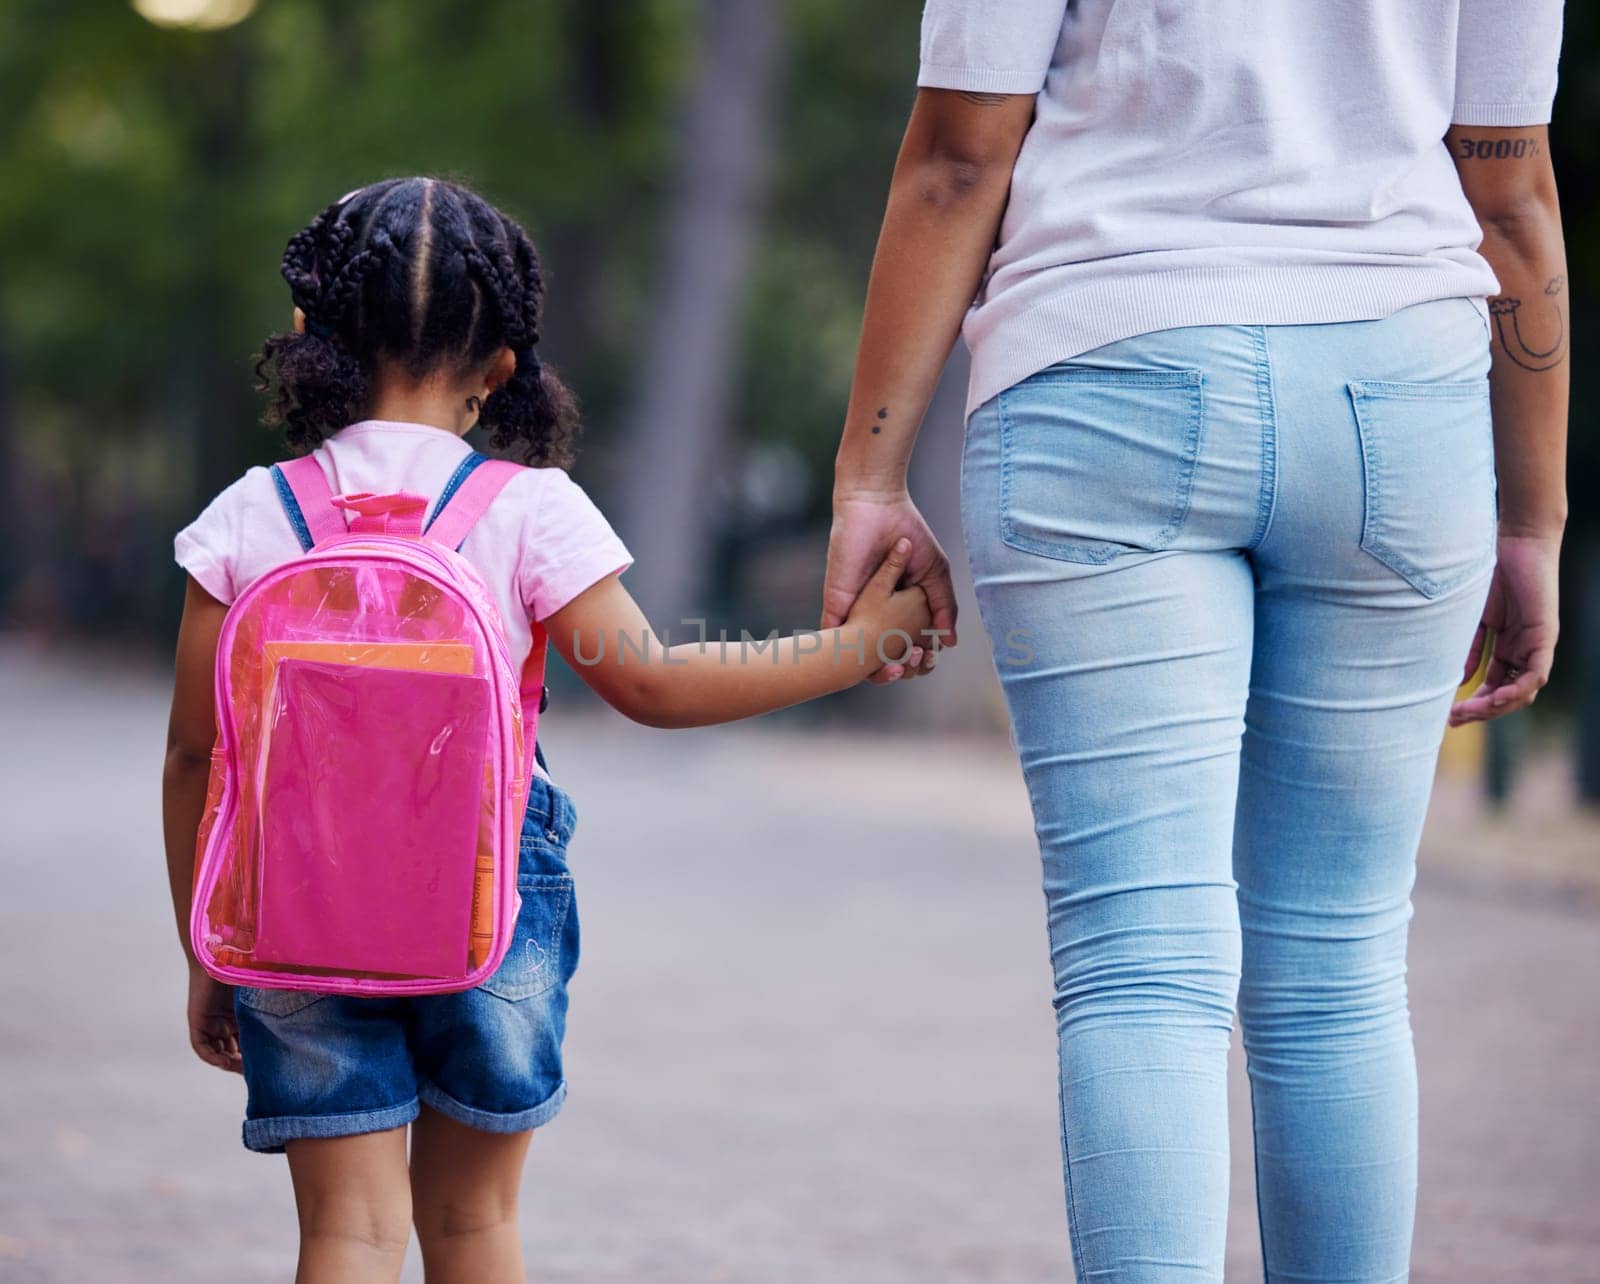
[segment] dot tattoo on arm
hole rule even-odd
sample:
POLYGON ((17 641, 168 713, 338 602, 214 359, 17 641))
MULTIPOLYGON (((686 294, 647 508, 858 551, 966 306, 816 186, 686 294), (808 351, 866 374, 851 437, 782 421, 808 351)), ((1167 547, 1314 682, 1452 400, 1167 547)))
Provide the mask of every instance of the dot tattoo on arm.
POLYGON ((1546 371, 1559 365, 1567 356, 1567 336, 1561 299, 1565 291, 1566 278, 1558 275, 1549 281, 1543 292, 1555 317, 1556 333, 1553 342, 1546 348, 1533 348, 1521 334, 1519 313, 1523 305, 1522 299, 1499 295, 1488 302, 1499 344, 1509 358, 1521 368, 1533 372, 1546 371))
MULTIPOLYGON (((888 416, 888 412, 886 407, 878 409, 876 418, 880 421, 886 420, 888 416)), ((871 430, 874 435, 880 434, 882 430, 881 422, 873 425, 871 430)))

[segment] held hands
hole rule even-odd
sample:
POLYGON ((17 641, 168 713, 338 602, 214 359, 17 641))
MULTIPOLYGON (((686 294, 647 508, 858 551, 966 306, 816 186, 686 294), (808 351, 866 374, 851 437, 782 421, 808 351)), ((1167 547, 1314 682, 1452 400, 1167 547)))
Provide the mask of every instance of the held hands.
MULTIPOLYGON (((905 491, 885 492, 840 490, 835 493, 821 625, 824 629, 838 627, 851 618, 856 601, 886 553, 902 537, 910 542, 902 564, 908 584, 922 589, 941 648, 956 645, 956 605, 948 558, 905 491)), ((881 683, 932 670, 937 648, 918 645, 903 661, 885 665, 869 680, 881 683)), ((920 644, 925 635, 911 631, 920 644)))
POLYGON ((883 657, 889 661, 876 671, 889 674, 884 680, 890 681, 924 663, 931 668, 931 652, 924 644, 933 617, 925 591, 914 584, 899 588, 912 553, 912 541, 904 537, 897 540, 855 599, 842 623, 843 632, 853 641, 858 633, 870 665, 883 657))
POLYGON ((242 1073, 232 987, 214 979, 197 964, 191 961, 189 970, 187 1016, 190 1043, 196 1054, 208 1064, 227 1071, 242 1073))
POLYGON ((1471 696, 1454 704, 1448 717, 1451 727, 1496 718, 1530 705, 1549 678, 1558 631, 1558 573, 1560 536, 1501 534, 1498 543, 1498 559, 1484 611, 1464 665, 1463 682, 1468 681, 1480 666, 1489 633, 1493 632, 1493 647, 1484 680, 1471 696))

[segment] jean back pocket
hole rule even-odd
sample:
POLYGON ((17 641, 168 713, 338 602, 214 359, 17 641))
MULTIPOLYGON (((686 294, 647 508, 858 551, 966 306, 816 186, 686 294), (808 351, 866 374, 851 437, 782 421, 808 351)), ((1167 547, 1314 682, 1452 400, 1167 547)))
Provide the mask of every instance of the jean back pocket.
POLYGON ((542 874, 518 879, 518 890, 522 902, 511 941, 500 967, 480 985, 483 990, 506 1000, 518 1001, 539 996, 564 980, 574 964, 575 942, 569 942, 572 910, 573 884, 571 874, 542 874))
POLYGON ((1014 549, 1060 560, 1097 564, 1129 550, 1159 551, 1174 543, 1187 518, 1204 422, 1203 373, 1192 369, 1125 370, 1059 365, 1038 373, 1000 395, 1000 532, 1003 542, 1014 549))
POLYGON ((1441 597, 1480 574, 1493 554, 1497 525, 1497 490, 1487 378, 1456 382, 1353 382, 1347 385, 1354 409, 1363 463, 1365 497, 1360 546, 1428 598, 1441 597))
POLYGON ((237 1003, 272 1017, 287 1018, 331 997, 326 993, 289 989, 241 986, 234 989, 237 1003))

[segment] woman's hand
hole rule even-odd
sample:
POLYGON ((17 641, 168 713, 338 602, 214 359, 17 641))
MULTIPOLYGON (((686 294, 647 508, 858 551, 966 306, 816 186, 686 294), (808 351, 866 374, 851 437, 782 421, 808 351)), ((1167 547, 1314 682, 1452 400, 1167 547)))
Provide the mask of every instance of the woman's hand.
POLYGON ((1479 667, 1489 633, 1493 632, 1493 650, 1482 685, 1468 698, 1453 705, 1448 721, 1452 727, 1495 718, 1530 705, 1549 678, 1558 631, 1558 570, 1561 535, 1501 534, 1498 541, 1498 560, 1483 614, 1466 661, 1462 682, 1469 680, 1479 667))
MULTIPOLYGON (((931 618, 931 628, 940 635, 939 647, 954 647, 957 612, 949 560, 905 490, 886 492, 836 490, 823 599, 822 628, 841 627, 849 617, 860 593, 902 536, 910 541, 905 570, 907 584, 922 589, 931 618)), ((868 680, 880 683, 932 669, 938 647, 921 646, 905 663, 888 664, 868 680)))
POLYGON ((190 963, 188 986, 187 1019, 191 1046, 199 1057, 208 1064, 227 1071, 242 1073, 242 1061, 239 1048, 232 987, 213 978, 196 964, 190 963))

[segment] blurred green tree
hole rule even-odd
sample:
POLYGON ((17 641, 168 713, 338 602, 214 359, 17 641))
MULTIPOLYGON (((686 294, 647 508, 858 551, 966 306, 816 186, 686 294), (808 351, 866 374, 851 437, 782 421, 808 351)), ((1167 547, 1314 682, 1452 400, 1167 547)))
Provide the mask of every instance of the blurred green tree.
POLYGON ((370 0, 332 6, 313 0, 268 0, 248 22, 218 33, 156 28, 124 5, 88 0, 20 0, 0 10, 0 243, 8 247, 0 297, 0 470, 10 479, 9 532, 23 541, 28 575, 0 586, 11 617, 149 634, 171 627, 167 533, 247 464, 273 456, 276 444, 255 422, 250 356, 270 329, 286 324, 288 301, 276 268, 286 238, 339 193, 389 173, 431 172, 463 177, 526 220, 551 261, 550 350, 602 413, 626 390, 627 352, 649 305, 641 285, 693 12, 670 0, 482 0, 470 6, 425 0, 400 8, 370 0))

